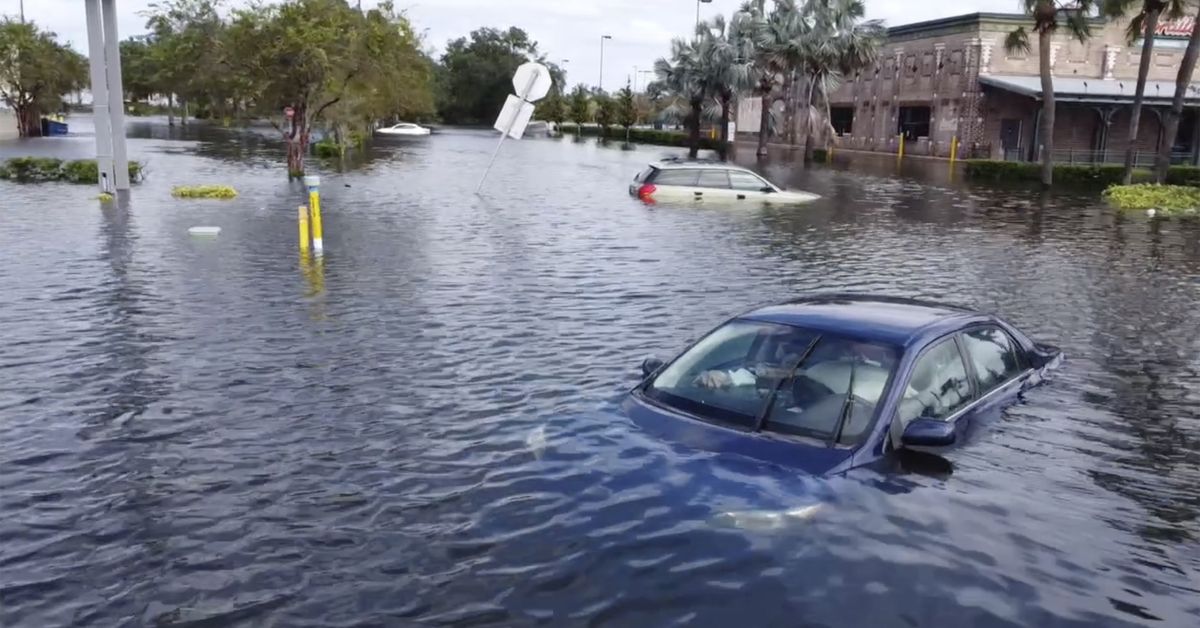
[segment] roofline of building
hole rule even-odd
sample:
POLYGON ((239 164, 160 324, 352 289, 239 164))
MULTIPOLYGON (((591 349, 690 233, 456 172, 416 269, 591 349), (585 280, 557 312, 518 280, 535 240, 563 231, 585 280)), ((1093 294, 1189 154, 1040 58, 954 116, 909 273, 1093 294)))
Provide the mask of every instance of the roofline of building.
MULTIPOLYGON (((930 30, 962 26, 969 26, 986 22, 1009 23, 1015 25, 1029 25, 1032 20, 1031 16, 1019 13, 979 12, 943 18, 895 26, 888 29, 888 38, 912 34, 930 30)), ((1088 19, 1093 24, 1102 24, 1107 21, 1099 16, 1088 19)))

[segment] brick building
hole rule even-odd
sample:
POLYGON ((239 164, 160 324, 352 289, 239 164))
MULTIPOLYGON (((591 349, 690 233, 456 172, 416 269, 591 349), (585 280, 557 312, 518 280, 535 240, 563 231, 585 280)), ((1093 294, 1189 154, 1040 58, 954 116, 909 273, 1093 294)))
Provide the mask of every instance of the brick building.
MULTIPOLYGON (((1019 26, 1031 26, 1030 18, 1024 15, 976 13, 891 28, 877 65, 850 79, 831 95, 831 120, 840 147, 894 153, 902 133, 908 154, 949 156, 952 138, 960 138, 960 155, 1034 161, 1039 155, 1038 127, 1041 91, 1036 35, 1030 53, 1008 53, 1002 44, 1006 35, 1019 26)), ((1081 44, 1064 29, 1055 35, 1051 56, 1057 102, 1055 158, 1065 162, 1121 161, 1129 142, 1128 127, 1141 53, 1141 40, 1130 44, 1125 37, 1126 21, 1092 19, 1093 38, 1081 44)), ((1162 139, 1162 118, 1174 94, 1176 76, 1193 22, 1190 18, 1159 26, 1137 141, 1140 162, 1150 163, 1162 139)), ((1196 163, 1200 154, 1200 84, 1193 82, 1174 148, 1176 162, 1196 163)), ((758 132, 760 104, 758 99, 744 99, 739 107, 739 130, 758 132)))

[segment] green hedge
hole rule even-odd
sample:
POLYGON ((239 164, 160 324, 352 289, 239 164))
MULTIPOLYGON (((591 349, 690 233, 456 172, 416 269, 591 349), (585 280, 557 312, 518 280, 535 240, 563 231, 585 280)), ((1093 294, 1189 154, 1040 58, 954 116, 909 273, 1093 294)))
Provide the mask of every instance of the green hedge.
MULTIPOLYGON (((630 142, 655 145, 685 147, 688 145, 688 136, 686 132, 652 129, 631 129, 629 133, 630 142)), ((601 126, 582 126, 582 135, 592 137, 602 137, 606 139, 624 141, 626 136, 625 128, 616 126, 608 127, 605 133, 601 133, 601 126)), ((700 149, 717 150, 721 142, 702 136, 700 140, 700 149)), ((571 123, 564 123, 558 127, 562 135, 578 135, 578 125, 571 123)))
MULTIPOLYGON (((1038 182, 1041 177, 1041 163, 988 160, 968 160, 965 167, 967 177, 974 180, 1002 182, 1038 182)), ((1105 187, 1121 183, 1124 171, 1123 166, 1114 164, 1086 165, 1055 164, 1054 169, 1054 182, 1069 185, 1083 185, 1095 187, 1105 187)), ((1200 168, 1189 166, 1173 166, 1168 170, 1167 183, 1174 185, 1185 185, 1200 186, 1200 168)), ((1133 177, 1135 182, 1149 182, 1153 177, 1152 173, 1144 169, 1136 169, 1133 177)))
MULTIPOLYGON (((65 161, 55 158, 33 157, 21 157, 10 159, 0 165, 0 179, 7 179, 27 183, 54 181, 62 181, 79 184, 93 184, 99 182, 99 172, 96 160, 81 160, 65 161)), ((132 181, 140 181, 142 173, 141 163, 130 161, 129 166, 129 174, 132 181)))

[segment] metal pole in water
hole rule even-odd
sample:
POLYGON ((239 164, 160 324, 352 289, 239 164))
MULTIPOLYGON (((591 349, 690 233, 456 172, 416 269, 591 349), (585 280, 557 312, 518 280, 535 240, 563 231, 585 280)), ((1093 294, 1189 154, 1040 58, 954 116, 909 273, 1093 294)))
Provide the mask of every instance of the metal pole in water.
POLYGON ((311 175, 305 176, 304 181, 309 193, 309 203, 311 215, 312 237, 313 247, 315 255, 319 256, 323 254, 323 237, 322 222, 320 210, 319 186, 320 182, 319 176, 311 175))
POLYGON ((494 163, 497 158, 501 148, 508 134, 507 132, 503 132, 495 150, 489 161, 484 173, 479 182, 475 191, 476 196, 479 194, 494 163))
POLYGON ((114 180, 112 131, 109 111, 109 103, 105 54, 104 30, 102 22, 100 0, 86 0, 86 13, 89 48, 89 61, 97 153, 97 161, 101 190, 106 193, 111 191, 110 183, 114 180))
POLYGON ((308 207, 301 204, 298 208, 299 247, 302 253, 307 253, 310 242, 308 207))
POLYGON ((110 125, 114 164, 115 186, 118 191, 130 190, 130 181, 126 140, 122 67, 120 57, 115 0, 102 0, 102 11, 105 46, 106 74, 108 90, 110 125))

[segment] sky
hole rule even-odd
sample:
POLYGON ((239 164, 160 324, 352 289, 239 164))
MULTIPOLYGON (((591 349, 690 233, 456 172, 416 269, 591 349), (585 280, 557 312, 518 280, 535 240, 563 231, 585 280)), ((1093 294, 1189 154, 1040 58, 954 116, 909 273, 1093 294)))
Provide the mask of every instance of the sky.
MULTIPOLYGON (((431 50, 440 50, 450 40, 483 26, 502 28, 517 26, 524 29, 552 62, 566 61, 568 83, 597 84, 601 76, 601 36, 610 34, 612 39, 604 41, 603 86, 611 91, 634 79, 635 70, 648 70, 656 59, 668 54, 671 37, 690 35, 696 19, 697 0, 394 0, 397 7, 405 10, 431 50)), ((890 26, 979 11, 1012 12, 1018 8, 1019 0, 866 0, 869 18, 884 19, 890 26)), ((53 32, 82 52, 87 50, 85 15, 84 0, 24 0, 26 18, 53 32)), ((139 15, 153 0, 117 0, 120 36, 144 33, 144 17, 139 15)), ((717 14, 731 15, 744 0, 715 0, 700 6, 702 20, 717 14)), ((0 0, 0 15, 17 16, 20 0, 0 0)), ((636 76, 639 88, 648 79, 648 73, 636 76)), ((361 0, 364 7, 374 6, 376 0, 361 0)), ((245 0, 226 0, 226 4, 236 4, 245 0)))

